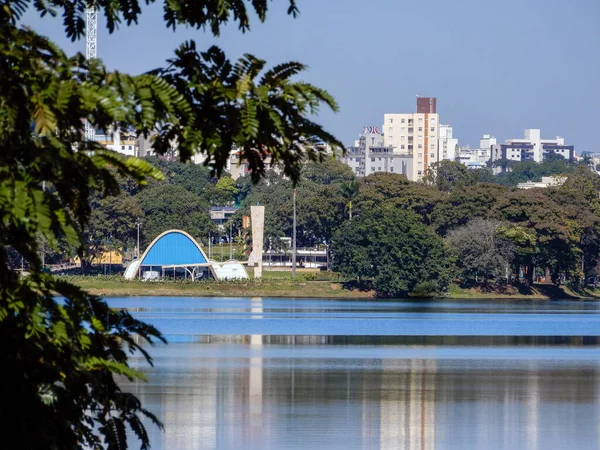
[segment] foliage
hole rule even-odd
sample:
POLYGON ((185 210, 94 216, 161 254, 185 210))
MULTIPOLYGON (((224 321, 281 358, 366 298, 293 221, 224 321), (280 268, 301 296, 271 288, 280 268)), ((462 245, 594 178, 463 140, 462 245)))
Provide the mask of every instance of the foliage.
POLYGON ((231 177, 221 177, 215 187, 218 192, 222 194, 223 199, 222 204, 224 205, 233 203, 235 197, 238 192, 235 182, 231 177))
POLYGON ((493 182, 506 186, 515 187, 518 183, 522 183, 532 181, 541 181, 541 177, 567 175, 576 171, 578 166, 562 158, 550 158, 538 163, 534 161, 527 161, 517 162, 513 161, 497 162, 498 167, 504 167, 507 169, 494 177, 493 182))
MULTIPOLYGON (((305 66, 295 62, 280 64, 265 72, 266 62, 247 53, 236 64, 228 60, 222 50, 214 46, 205 51, 198 51, 195 42, 189 41, 180 46, 173 59, 169 60, 167 67, 153 72, 168 84, 176 88, 188 107, 177 111, 177 121, 164 125, 154 144, 154 148, 163 152, 169 149, 173 141, 178 143, 178 150, 184 158, 199 150, 207 155, 204 164, 210 167, 213 174, 220 176, 234 146, 238 149, 240 158, 247 161, 252 180, 256 183, 265 173, 265 158, 270 157, 273 164, 282 166, 283 173, 294 181, 300 179, 301 164, 303 160, 322 161, 324 157, 323 150, 305 137, 314 137, 337 148, 344 148, 342 144, 319 125, 308 119, 309 115, 318 113, 322 104, 337 112, 338 107, 333 98, 325 91, 307 83, 291 79, 305 70, 305 66)), ((255 6, 264 2, 253 2, 255 6)))
MULTIPOLYGON (((337 228, 344 220, 344 212, 345 202, 339 188, 346 178, 347 170, 340 168, 341 163, 333 162, 317 168, 308 163, 303 172, 303 177, 297 186, 297 242, 300 247, 309 247, 329 241, 337 228)), ((241 207, 234 216, 234 228, 239 234, 241 226, 241 216, 250 214, 250 206, 258 204, 265 206, 265 243, 270 243, 273 249, 284 248, 281 238, 292 236, 292 194, 293 184, 283 176, 270 172, 267 177, 252 187, 249 177, 239 178, 236 182, 239 192, 246 191, 242 198, 241 207)))
POLYGON ((492 184, 479 183, 472 186, 455 188, 443 201, 438 202, 432 215, 432 222, 437 232, 444 236, 451 230, 464 225, 469 221, 476 218, 489 218, 492 211, 498 200, 508 192, 506 188, 492 184))
POLYGON ((423 178, 423 182, 431 186, 437 187, 440 191, 449 192, 458 187, 471 186, 474 182, 473 172, 468 170, 468 169, 465 165, 458 162, 447 160, 442 160, 431 165, 423 178))
POLYGON ((411 211, 418 215, 425 224, 431 224, 434 219, 436 208, 445 201, 446 197, 436 189, 429 187, 422 183, 415 183, 408 181, 404 175, 385 173, 375 173, 364 178, 363 183, 360 188, 360 194, 355 201, 357 214, 367 214, 374 208, 384 203, 389 203, 399 208, 411 211))
POLYGON ((209 215, 209 205, 199 197, 185 190, 182 186, 166 184, 146 189, 136 196, 145 218, 143 224, 142 245, 146 246, 161 233, 170 229, 180 229, 187 232, 201 242, 207 242, 209 232, 213 232, 216 228, 209 215))
POLYGON ((350 181, 352 182, 347 182, 340 185, 340 191, 342 195, 347 202, 347 207, 349 215, 349 220, 352 220, 352 203, 354 199, 358 196, 360 189, 360 185, 355 181, 350 181))
POLYGON ((397 209, 390 204, 372 210, 370 214, 360 215, 351 222, 347 222, 339 228, 332 242, 332 252, 334 256, 333 270, 350 277, 354 276, 363 281, 371 280, 374 288, 381 296, 405 296, 412 293, 419 284, 426 281, 437 284, 437 291, 443 291, 448 287, 452 273, 452 261, 444 241, 423 224, 417 215, 409 211, 397 209))
POLYGON ((122 194, 115 197, 97 198, 91 198, 92 210, 89 222, 84 234, 86 244, 83 252, 84 260, 89 261, 110 248, 124 250, 135 245, 137 233, 136 222, 144 217, 144 213, 139 203, 135 197, 122 194))
POLYGON ((455 255, 457 267, 462 284, 469 285, 480 283, 486 284, 508 277, 508 270, 513 258, 513 248, 507 239, 502 239, 498 232, 501 223, 497 221, 481 219, 476 219, 463 226, 450 232, 446 238, 455 255))
MULTIPOLYGON (((137 76, 108 71, 99 60, 87 61, 81 53, 69 58, 53 43, 20 24, 23 15, 32 7, 42 15, 62 15, 65 33, 73 40, 83 37, 86 7, 96 6, 110 33, 120 24, 136 23, 142 10, 139 1, 119 2, 0 0, 0 228, 0 397, 5 408, 0 409, 0 447, 59 449, 84 448, 126 448, 126 426, 138 436, 144 449, 149 447, 148 436, 140 418, 145 416, 158 425, 158 420, 142 407, 136 396, 120 391, 115 376, 143 379, 143 375, 129 368, 126 357, 132 352, 139 352, 152 363, 142 344, 162 339, 159 331, 132 318, 127 312, 111 311, 103 301, 41 271, 39 241, 55 248, 61 243, 82 255, 88 250, 90 231, 106 218, 124 244, 132 238, 127 223, 138 212, 129 198, 121 198, 112 206, 108 197, 119 195, 120 186, 131 196, 137 190, 128 180, 144 185, 150 177, 160 181, 163 175, 146 161, 124 157, 104 149, 99 143, 84 139, 84 119, 97 129, 129 131, 155 136, 153 148, 158 155, 173 151, 174 142, 183 161, 197 151, 205 152, 212 174, 221 174, 234 143, 250 163, 254 182, 264 173, 262 160, 268 153, 294 182, 298 179, 301 158, 322 159, 322 149, 303 137, 314 136, 336 148, 340 143, 309 118, 322 106, 337 110, 337 105, 325 90, 291 79, 305 68, 300 63, 283 63, 267 71, 265 62, 249 54, 233 64, 215 47, 200 53, 193 42, 184 43, 165 68, 137 76), (8 264, 16 251, 31 273, 23 278, 8 264), (92 199, 102 207, 98 217, 92 218, 92 199), (115 218, 130 206, 129 217, 115 218)), ((248 31, 252 10, 262 22, 266 16, 267 0, 225 0, 186 2, 176 0, 164 2, 164 18, 168 27, 191 26, 218 34, 222 26, 231 21, 248 31)), ((138 200, 147 213, 165 210, 168 191, 186 189, 162 184, 140 192, 138 200)), ((190 225, 201 231, 200 203, 191 208, 177 204, 177 213, 191 214, 190 225)), ((290 14, 297 14, 294 0, 288 0, 290 14)))
POLYGON ((349 166, 333 158, 327 158, 319 164, 316 164, 312 162, 307 163, 302 167, 301 178, 303 180, 318 184, 323 184, 327 185, 332 184, 337 184, 347 182, 352 182, 355 178, 353 171, 349 166))

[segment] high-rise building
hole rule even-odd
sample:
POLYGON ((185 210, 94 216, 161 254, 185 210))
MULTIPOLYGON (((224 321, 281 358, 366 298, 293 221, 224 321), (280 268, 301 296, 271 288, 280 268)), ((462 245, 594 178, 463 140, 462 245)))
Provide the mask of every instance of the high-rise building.
POLYGON ((447 125, 440 124, 439 128, 438 147, 438 160, 454 160, 458 157, 459 153, 458 139, 453 138, 453 130, 451 126, 447 125))
POLYGON ((413 166, 412 171, 414 181, 415 180, 421 179, 430 165, 438 161, 438 147, 439 115, 436 113, 413 113, 411 114, 385 114, 383 127, 384 137, 384 147, 391 147, 393 153, 400 154, 408 154, 413 156, 412 161, 413 166))

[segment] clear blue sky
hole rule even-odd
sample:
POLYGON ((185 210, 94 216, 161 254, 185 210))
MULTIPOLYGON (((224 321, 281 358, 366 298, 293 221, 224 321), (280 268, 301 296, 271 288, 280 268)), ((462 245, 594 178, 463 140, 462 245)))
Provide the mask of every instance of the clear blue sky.
MULTIPOLYGON (((522 137, 524 128, 541 128, 543 137, 562 136, 579 151, 600 151, 598 140, 600 95, 600 0, 460 0, 452 2, 445 0, 297 0, 302 14, 295 20, 285 14, 285 0, 275 0, 265 24, 255 21, 250 32, 244 35, 231 26, 217 39, 201 31, 182 29, 174 33, 163 25, 160 4, 145 8, 139 25, 109 35, 100 22, 98 53, 110 69, 138 73, 160 66, 183 40, 195 39, 200 47, 217 43, 233 58, 249 51, 273 64, 293 60, 309 64, 310 70, 303 79, 329 90, 342 107, 338 114, 322 113, 319 120, 342 141, 350 144, 367 124, 381 126, 384 113, 414 112, 416 95, 437 97, 441 121, 453 126, 460 145, 476 146, 482 133, 490 133, 500 139, 522 137)), ((24 20, 37 31, 54 39, 70 53, 84 50, 83 41, 72 44, 65 39, 59 21, 29 13, 24 20)))

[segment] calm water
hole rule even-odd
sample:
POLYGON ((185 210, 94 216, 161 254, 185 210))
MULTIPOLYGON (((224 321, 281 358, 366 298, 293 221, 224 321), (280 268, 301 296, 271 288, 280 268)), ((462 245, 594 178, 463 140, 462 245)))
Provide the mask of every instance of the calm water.
POLYGON ((136 316, 159 326, 171 343, 151 350, 156 366, 149 369, 137 358, 132 364, 145 369, 151 380, 147 383, 125 384, 165 423, 165 432, 150 428, 153 449, 571 449, 600 449, 600 303, 587 301, 513 301, 373 302, 314 300, 154 298, 109 299, 112 306, 129 308, 136 316))

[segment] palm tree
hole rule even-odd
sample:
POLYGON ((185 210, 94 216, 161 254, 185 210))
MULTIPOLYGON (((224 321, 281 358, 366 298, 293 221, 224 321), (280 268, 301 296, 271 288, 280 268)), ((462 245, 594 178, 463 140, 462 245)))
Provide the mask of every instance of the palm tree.
POLYGON ((349 220, 352 220, 352 203, 354 199, 358 196, 359 192, 359 183, 355 181, 350 182, 342 183, 340 187, 341 194, 347 201, 347 208, 349 212, 349 220))

